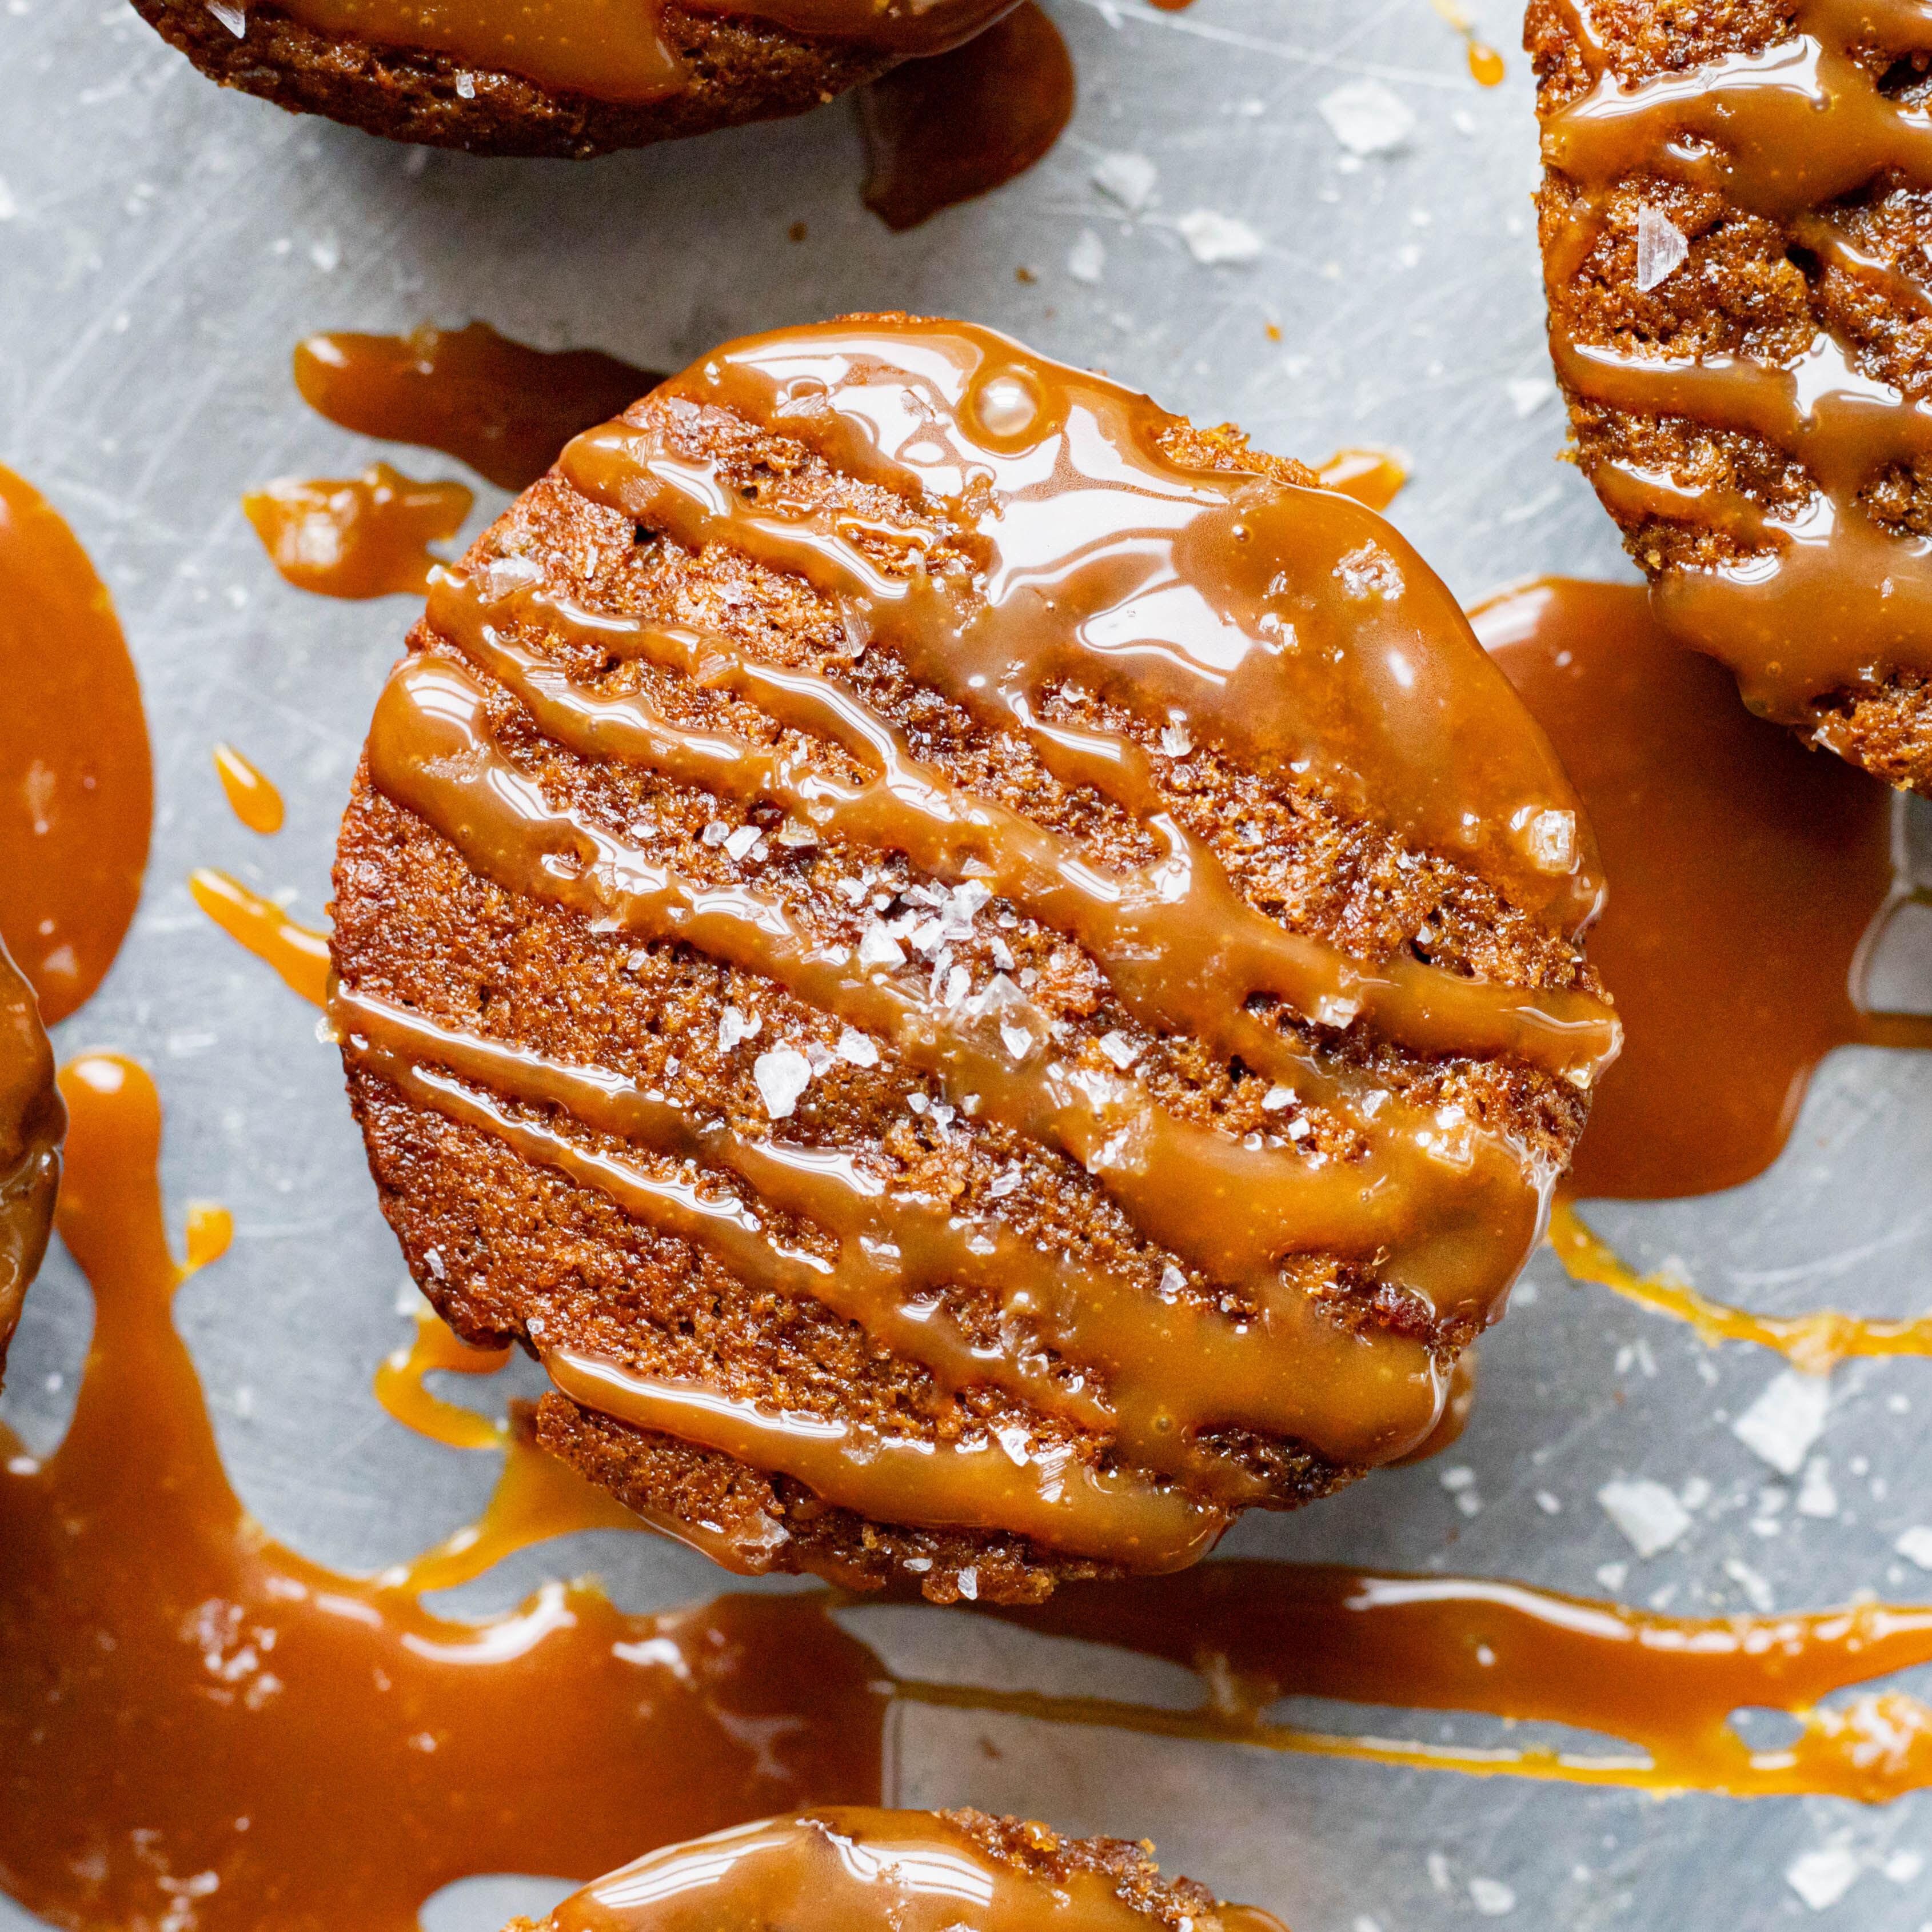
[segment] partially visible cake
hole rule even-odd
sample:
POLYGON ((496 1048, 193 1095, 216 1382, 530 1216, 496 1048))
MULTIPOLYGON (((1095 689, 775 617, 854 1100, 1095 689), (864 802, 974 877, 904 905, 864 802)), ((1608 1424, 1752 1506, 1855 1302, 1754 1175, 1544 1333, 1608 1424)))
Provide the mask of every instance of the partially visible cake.
POLYGON ((434 8, 392 0, 136 0, 136 11, 203 72, 223 85, 394 140, 490 154, 580 158, 809 110, 908 58, 945 52, 997 20, 1015 0, 727 0, 700 8, 668 0, 456 0, 434 8))
POLYGON ((1577 458, 1652 583, 1655 611, 1677 639, 1726 663, 1750 708, 1897 785, 1932 794, 1932 150, 1924 137, 1932 34, 1922 7, 1816 0, 1531 0, 1525 33, 1538 75, 1546 170, 1539 207, 1552 353, 1569 405, 1577 458))
POLYGON ((656 1852, 574 1893, 543 1921, 514 1920, 506 1932, 736 1932, 781 1926, 788 1932, 1286 1932, 1277 1919, 1257 1908, 1223 1904, 1192 1880, 1162 1878, 1146 1841, 1064 1838, 1041 1824, 964 1809, 935 1812, 834 1807, 749 1825, 656 1852))

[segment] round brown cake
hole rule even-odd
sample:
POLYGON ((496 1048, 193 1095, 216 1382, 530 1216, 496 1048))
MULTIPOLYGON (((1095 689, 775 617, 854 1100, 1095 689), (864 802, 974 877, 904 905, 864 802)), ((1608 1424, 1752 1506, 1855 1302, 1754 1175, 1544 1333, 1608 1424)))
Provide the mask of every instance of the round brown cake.
POLYGON ((1200 1556, 1240 1510, 1298 1505, 1419 1445, 1442 1418, 1460 1352, 1502 1310, 1618 1036, 1580 941, 1600 896, 1588 830, 1553 753, 1426 566, 1381 518, 1226 429, 1199 432, 1133 392, 964 324, 862 316, 728 345, 573 446, 439 583, 382 699, 343 826, 334 880, 335 1022, 382 1202, 423 1291, 467 1340, 524 1342, 550 1370, 542 1439, 647 1518, 742 1570, 808 1569, 860 1588, 915 1580, 932 1598, 1037 1599, 1060 1578, 1175 1568, 1200 1556))
MULTIPOLYGON (((637 14, 652 22, 668 73, 664 85, 645 98, 610 98, 552 79, 534 78, 499 59, 316 25, 298 3, 287 8, 237 0, 215 8, 202 0, 133 0, 144 19, 211 79, 297 112, 316 113, 389 139, 492 155, 578 158, 807 111, 884 72, 911 53, 936 52, 998 16, 1013 0, 952 0, 938 14, 964 27, 924 45, 878 32, 812 33, 744 14, 638 3, 637 14)), ((558 1, 536 0, 535 12, 558 1)))
POLYGON ((1658 614, 1680 640, 1726 662, 1751 707, 1898 786, 1932 793, 1932 153, 1912 132, 1932 94, 1932 42, 1922 8, 1894 0, 1531 0, 1525 34, 1538 75, 1546 171, 1539 204, 1553 355, 1568 401, 1577 458, 1651 581, 1658 614))
POLYGON ((24 1296, 40 1265, 50 1234, 60 1172, 59 1148, 65 1125, 65 1112, 56 1086, 53 1058, 32 988, 0 943, 0 1378, 3 1378, 8 1347, 17 1323, 24 1296))
POLYGON ((962 1808, 934 1812, 842 1806, 760 1821, 655 1852, 571 1894, 544 1920, 514 1919, 506 1932, 696 1932, 722 1925, 783 1924, 799 1932, 1025 1932, 1049 1924, 1074 1932, 1282 1932, 1280 1921, 1256 1907, 1224 1904, 1195 1880, 1162 1878, 1148 1840, 1066 1838, 1038 1822, 962 1808))

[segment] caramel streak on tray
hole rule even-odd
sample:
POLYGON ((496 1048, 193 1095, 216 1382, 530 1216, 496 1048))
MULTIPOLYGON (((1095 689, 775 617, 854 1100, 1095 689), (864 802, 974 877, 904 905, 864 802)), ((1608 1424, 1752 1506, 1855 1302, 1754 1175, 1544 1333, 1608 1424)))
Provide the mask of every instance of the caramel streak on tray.
MULTIPOLYGON (((1932 674, 1932 555, 1922 535, 1889 530, 1874 518, 1872 490, 1894 468, 1911 471, 1932 454, 1932 409, 1868 369, 1874 344, 1854 340, 1813 290, 1810 345, 1795 357, 1784 350, 1660 352, 1646 338, 1678 319, 1646 316, 1641 235, 1635 304, 1606 322, 1587 313, 1618 278, 1602 261, 1646 189, 1666 206, 1690 209, 1691 238, 1647 204, 1640 212, 1685 242, 1693 266, 1652 270, 1661 296, 1706 259, 1721 267, 1731 230, 1756 217, 1782 228, 1784 250, 1810 250, 1840 274, 1881 275, 1895 303, 1902 278, 1841 238, 1841 210, 1821 216, 1820 206, 1878 186, 1887 191, 1932 188, 1932 113, 1888 97, 1880 86, 1891 59, 1932 51, 1932 9, 1911 0, 1799 0, 1787 38, 1624 82, 1584 0, 1541 0, 1543 12, 1582 68, 1587 85, 1543 77, 1568 98, 1544 110, 1544 152, 1552 178, 1543 204, 1553 356, 1572 400, 1641 419, 1679 418, 1704 431, 1747 437, 1804 467, 1797 488, 1774 482, 1768 500, 1722 475, 1739 466, 1703 451, 1660 467, 1644 461, 1641 433, 1610 452, 1586 448, 1586 465, 1607 506, 1629 531, 1685 526, 1717 532, 1725 548, 1690 559, 1648 549, 1660 613, 1681 638, 1728 664, 1752 706, 1856 757, 1858 732, 1828 702, 1835 692, 1881 688, 1898 674, 1932 674)), ((1923 784, 1922 748, 1882 767, 1895 782, 1923 784)), ((1766 302, 1764 328, 1775 344, 1782 308, 1766 302)))

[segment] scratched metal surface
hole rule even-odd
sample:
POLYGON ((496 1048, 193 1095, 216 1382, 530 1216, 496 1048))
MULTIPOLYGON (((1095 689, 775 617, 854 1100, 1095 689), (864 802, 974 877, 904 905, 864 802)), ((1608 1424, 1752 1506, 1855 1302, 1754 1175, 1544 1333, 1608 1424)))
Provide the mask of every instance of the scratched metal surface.
MULTIPOLYGON (((584 166, 425 157, 212 90, 114 0, 10 0, 0 14, 0 458, 38 482, 73 522, 114 590, 140 664, 156 745, 159 814, 146 901, 117 970, 58 1044, 128 1050, 155 1068, 166 1101, 169 1197, 218 1197, 236 1211, 236 1249, 180 1298, 237 1484, 272 1531, 337 1565, 371 1568, 430 1543, 481 1504, 490 1460, 433 1448, 387 1420, 368 1393, 373 1364, 403 1338, 402 1274, 311 1012, 197 916, 182 882, 193 865, 221 865, 319 917, 336 818, 374 693, 411 615, 405 601, 332 604, 282 586, 239 516, 238 494, 274 475, 345 473, 379 452, 308 414, 286 374, 298 333, 484 316, 514 334, 672 365, 735 333, 861 306, 968 314, 1304 456, 1364 440, 1402 446, 1414 465, 1396 520, 1466 596, 1537 571, 1622 573, 1606 521, 1568 468, 1544 352, 1530 214, 1534 136, 1510 0, 1473 10, 1510 61, 1506 85, 1481 92, 1429 0, 1208 0, 1181 16, 1092 0, 1050 0, 1078 60, 1082 104, 1070 134, 1030 178, 896 238, 861 209, 849 110, 584 166), (1414 118, 1400 152, 1348 156, 1318 104, 1364 79, 1379 79, 1414 118), (208 762, 216 739, 240 744, 287 792, 288 829, 263 842, 228 815, 208 762), (1134 209, 1095 186, 1107 155, 1150 162, 1152 188, 1134 209), (1203 211, 1246 224, 1254 260, 1200 261, 1203 211)), ((903 1802, 969 1802, 1158 1840, 1164 1858, 1312 1932, 1406 1932, 1492 1918, 1520 1927, 1921 1928, 1932 1916, 1931 1802, 1671 1801, 908 1712, 895 1740, 903 1802)), ((1817 1450, 1835 1508, 1814 1514, 1728 1427, 1782 1366, 1748 1346, 1707 1352, 1684 1330, 1563 1280, 1544 1256, 1486 1353, 1482 1401, 1451 1465, 1390 1473, 1303 1518, 1246 1525, 1229 1546, 1412 1568, 1464 1570, 1691 1610, 1932 1592, 1892 1545, 1932 1512, 1920 1417, 1932 1410, 1932 1364, 1862 1364, 1840 1371, 1817 1450), (1642 1562, 1594 1499, 1618 1474, 1709 1486, 1678 1545, 1642 1562)), ((1725 1198, 1602 1212, 1599 1226, 1640 1263, 1674 1256, 1708 1290, 1773 1310, 1832 1301, 1877 1313, 1932 1305, 1932 1060, 1857 1050, 1829 1063, 1775 1172, 1725 1198)), ((1041 1643, 936 1612, 859 1612, 853 1624, 909 1670, 1178 1696, 1174 1675, 1050 1655, 1041 1643)), ((28 1304, 5 1413, 40 1448, 63 1426, 88 1333, 86 1292, 58 1256, 28 1304)), ((535 1552, 464 1594, 478 1610, 509 1605, 543 1574, 598 1567, 631 1604, 688 1600, 721 1581, 699 1560, 640 1537, 535 1552)), ((1498 1727, 1383 1712, 1312 1710, 1316 1723, 1479 1744, 1498 1727)), ((1894 1001, 1932 1006, 1932 932, 1900 932, 1882 976, 1894 1001)), ((432 1932, 495 1925, 512 1892, 482 1886, 436 1901, 432 1932)))

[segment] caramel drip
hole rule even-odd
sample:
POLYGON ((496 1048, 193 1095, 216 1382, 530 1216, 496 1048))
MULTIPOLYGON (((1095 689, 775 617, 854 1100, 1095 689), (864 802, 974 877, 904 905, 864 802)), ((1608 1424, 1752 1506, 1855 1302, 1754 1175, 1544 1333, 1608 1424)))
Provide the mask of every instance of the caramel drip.
POLYGON ((278 789, 263 773, 233 746, 224 743, 216 746, 212 757, 227 802, 246 827, 266 836, 279 832, 285 820, 284 803, 278 789))
POLYGON ((278 572, 292 586, 320 595, 358 600, 398 593, 422 594, 437 558, 428 545, 454 537, 473 502, 472 492, 456 482, 417 482, 380 462, 356 478, 276 482, 244 496, 242 506, 278 572))
MULTIPOLYGON (((1932 554, 1922 539, 1892 537, 1866 514, 1858 494, 1886 469, 1932 453, 1932 410, 1856 369, 1850 347, 1828 330, 1789 368, 1726 355, 1677 361, 1576 342, 1552 323, 1552 350, 1558 373, 1574 394, 1622 412, 1676 418, 1757 437, 1810 470, 1817 491, 1795 512, 1765 512, 1742 494, 1688 485, 1616 459, 1599 464, 1592 478, 1612 511, 1624 518, 1714 526, 1747 548, 1744 556, 1704 568, 1674 568, 1658 576, 1653 591, 1659 615, 1680 639, 1729 665, 1750 707, 1843 751, 1850 742, 1843 718, 1815 706, 1833 691, 1882 681, 1893 670, 1932 672, 1932 554)), ((1853 55, 1867 46, 1903 53, 1932 50, 1932 9, 1915 0, 1802 0, 1790 38, 1762 51, 1621 86, 1580 4, 1562 2, 1597 76, 1588 93, 1544 117, 1544 159, 1586 191, 1545 264, 1553 309, 1603 230, 1610 190, 1627 176, 1664 176, 1719 190, 1744 208, 1784 223, 1796 242, 1814 248, 1827 225, 1809 211, 1885 178, 1932 186, 1932 115, 1888 100, 1853 55)))
POLYGON ((0 938, 38 994, 41 1016, 50 1026, 75 1011, 94 991, 116 955, 136 908, 149 840, 152 791, 151 754, 140 689, 110 596, 74 536, 52 506, 21 477, 0 470, 0 938))
MULTIPOLYGON (((695 76, 664 29, 664 0, 286 0, 285 10, 298 22, 329 37, 442 52, 487 70, 507 72, 548 88, 614 103, 648 103, 695 85, 695 76)), ((1006 11, 1011 0, 704 0, 685 10, 783 28, 810 40, 851 43, 904 58, 938 54, 970 38, 1006 11)))
POLYGON ((1711 1300, 1689 1283, 1665 1275, 1640 1276, 1597 1237, 1567 1201, 1559 1200, 1552 1213, 1549 1240, 1553 1250, 1573 1279, 1604 1286, 1646 1308, 1688 1324, 1708 1346, 1736 1340, 1774 1349, 1808 1374, 1826 1375, 1842 1362, 1858 1358, 1932 1355, 1932 1316, 1900 1318, 1859 1317, 1827 1308, 1790 1316, 1765 1316, 1711 1300))
POLYGON ((511 1358, 511 1348, 477 1348, 464 1344, 445 1322, 424 1306, 416 1313, 416 1334, 410 1345, 388 1356, 376 1372, 371 1390, 386 1413, 414 1432, 445 1446, 463 1450, 500 1448, 507 1432, 488 1416, 434 1396, 427 1387, 427 1375, 436 1371, 478 1376, 498 1372, 511 1358))
POLYGON ((1455 0, 1432 0, 1436 13, 1461 36, 1465 44, 1466 61, 1469 73, 1479 86, 1490 88, 1499 85, 1506 78, 1507 68, 1502 56, 1496 49, 1480 39, 1467 11, 1455 0))
POLYGON ((189 877, 190 892, 201 910, 237 943, 273 968, 291 990, 317 1006, 326 1005, 331 965, 327 936, 290 919, 279 905, 247 888, 227 873, 200 868, 189 877))
POLYGON ((907 62, 865 88, 856 98, 866 155, 864 202, 895 232, 915 227, 945 208, 997 189, 1031 167, 1052 148, 1072 116, 1076 84, 1071 56, 1053 22, 1031 0, 1022 3, 967 43, 938 57, 907 62))
MULTIPOLYGON (((1060 1872, 1046 1880, 988 1854, 957 1826, 933 1812, 826 1807, 799 1817, 772 1819, 644 1857, 566 1898, 543 1923, 543 1932, 712 1932, 724 1925, 784 1926, 788 1932, 858 1932, 871 1927, 901 1932, 1150 1932, 1156 1922, 1118 1894, 1114 1876, 1090 1870, 1060 1872)), ((1191 1914, 1201 1932, 1286 1932, 1276 1919, 1256 1907, 1226 1906, 1191 1914)))
MULTIPOLYGON (((588 1880, 648 1846, 814 1802, 877 1799, 884 1700, 878 1660, 824 1617, 819 1598, 730 1597, 694 1611, 628 1617, 588 1586, 549 1585, 516 1613, 475 1624, 430 1615, 400 1583, 333 1574, 275 1544, 248 1517, 226 1483, 190 1360, 167 1318, 180 1270, 168 1255, 155 1178, 160 1113, 152 1083, 129 1062, 95 1057, 69 1067, 62 1082, 74 1115, 59 1226, 97 1298, 94 1341, 71 1429, 53 1456, 0 1460, 0 1872, 22 1908, 61 1924, 160 1925, 190 1906, 197 1932, 281 1932, 296 1924, 415 1932, 418 1906, 452 1880, 512 1864, 588 1880)), ((220 1218, 203 1215, 192 1258, 219 1246, 220 1218)))
POLYGON ((1349 496, 1372 511, 1379 512, 1388 507, 1408 481, 1408 472, 1403 458, 1395 451, 1370 446, 1347 446, 1340 449, 1324 463, 1316 466, 1315 473, 1323 488, 1349 496))
POLYGON ((1068 1258, 1046 1254, 991 1222, 974 1221, 892 1192, 843 1157, 775 1141, 748 1143, 720 1123, 701 1124, 677 1102, 603 1070, 574 1067, 448 1028, 376 999, 338 987, 331 1013, 351 1056, 418 1100, 490 1131, 516 1132, 518 1150, 603 1189, 646 1222, 698 1244, 766 1291, 811 1298, 862 1325, 884 1346, 920 1361, 950 1389, 988 1380, 1084 1429, 1113 1428, 1134 1462, 1160 1474, 1186 1475, 1232 1503, 1252 1498, 1236 1466, 1222 1465, 1190 1438, 1209 1424, 1235 1424, 1310 1442, 1337 1462, 1382 1461, 1431 1426, 1442 1400, 1433 1362, 1421 1345, 1390 1337, 1372 1348, 1326 1320, 1303 1295, 1276 1292, 1256 1318, 1237 1323, 1189 1298, 1160 1297, 1068 1258), (838 1262, 782 1252, 759 1234, 749 1210, 734 1199, 702 1197, 686 1182, 655 1179, 628 1163, 586 1153, 552 1131, 521 1126, 425 1069, 434 1064, 506 1102, 557 1111, 586 1127, 738 1179, 764 1204, 808 1221, 837 1238, 838 1262), (1005 1319, 999 1348, 973 1345, 926 1293, 952 1283, 998 1294, 1005 1319), (1041 1346, 1100 1376, 1100 1390, 1056 1378, 1037 1356, 1041 1346))
POLYGON ((293 352, 294 382, 305 401, 323 416, 357 434, 432 448, 461 460, 500 488, 518 492, 541 478, 572 436, 620 412, 658 384, 662 376, 597 350, 544 351, 502 335, 485 322, 448 331, 425 325, 402 335, 337 332, 310 335, 293 352))
MULTIPOLYGON (((1579 930, 1598 904, 1594 853, 1569 786, 1540 734, 1516 711, 1442 584, 1390 527, 1347 498, 1245 473, 1184 466, 1163 452, 1183 423, 1119 384, 1034 356, 1006 338, 961 323, 843 322, 746 339, 718 350, 667 386, 677 397, 794 439, 849 476, 890 490, 936 523, 871 532, 899 547, 904 561, 887 570, 858 544, 856 524, 768 494, 749 501, 708 461, 681 456, 661 430, 617 422, 576 440, 562 458, 563 473, 585 494, 692 550, 715 542, 803 578, 840 603, 849 627, 897 653, 914 677, 1000 728, 1028 733, 1051 764, 1057 742, 1040 712, 1051 686, 1066 680, 1120 704, 1157 728, 1184 714, 1195 736, 1274 779, 1314 783, 1346 808, 1485 874, 1527 909, 1579 930)), ((1084 783, 1122 754, 1118 740, 1085 733, 1084 783)), ((1609 1022, 1599 1016, 1594 1052, 1608 1052, 1609 1022)))
POLYGON ((61 1168, 60 1146, 65 1126, 64 1110, 55 1087, 53 1060, 32 990, 0 943, 0 1372, 4 1370, 8 1346, 16 1324, 26 1292, 38 1271, 50 1232, 61 1168))
POLYGON ((1877 1804, 1932 1785, 1932 1708, 1900 1692, 1880 1691, 1820 1709, 1832 1694, 1932 1660, 1932 1609, 1870 1603, 1807 1614, 1674 1618, 1496 1579, 1372 1574, 1324 1566, 1223 1559, 1169 1579, 1120 1581, 1097 1592, 1061 1592, 1043 1606, 996 1612, 1033 1630, 1125 1648, 1195 1669, 1208 1694, 1198 1709, 1176 1711, 1098 1698, 1054 1696, 901 1680, 896 1694, 911 1702, 1232 1742, 1396 1766, 1670 1792, 1700 1790, 1749 1797, 1828 1795, 1877 1804), (1315 1731, 1268 1720, 1268 1706, 1289 1696, 1474 1714, 1586 1728, 1639 1747, 1637 1756, 1498 1746, 1478 1749, 1315 1731), (1754 1751, 1730 1720, 1744 1708, 1786 1711, 1803 1720, 1802 1733, 1787 1747, 1754 1751))
POLYGON ((1932 1046, 1932 1016, 1871 1013, 1862 998, 1864 963, 1903 895, 1894 874, 1892 796, 1879 780, 1803 749, 1787 733, 1748 715, 1717 666, 1675 646, 1635 587, 1550 579, 1504 593, 1472 612, 1475 628, 1563 756, 1598 836, 1615 890, 1592 938, 1592 957, 1616 998, 1626 1030, 1624 1052, 1600 1084, 1565 1186, 1578 1197, 1677 1198, 1736 1186, 1768 1168, 1786 1144, 1814 1067, 1833 1048, 1850 1043, 1932 1046))

